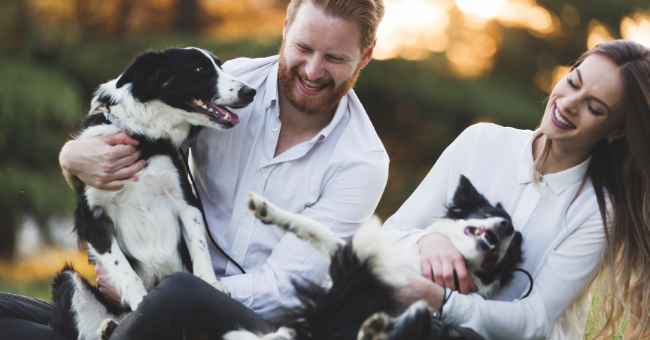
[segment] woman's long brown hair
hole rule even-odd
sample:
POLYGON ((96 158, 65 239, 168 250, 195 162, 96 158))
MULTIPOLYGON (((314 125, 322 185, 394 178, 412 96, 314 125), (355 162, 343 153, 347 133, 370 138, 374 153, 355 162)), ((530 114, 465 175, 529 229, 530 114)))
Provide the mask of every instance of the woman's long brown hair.
MULTIPOLYGON (((602 283, 602 295, 598 302, 597 319, 603 320, 602 327, 594 339, 609 339, 617 333, 626 310, 629 316, 629 322, 624 335, 625 339, 650 339, 650 240, 650 50, 642 45, 628 40, 616 40, 600 44, 583 54, 572 68, 578 67, 588 56, 596 54, 607 57, 619 67, 624 87, 622 102, 624 117, 623 128, 626 134, 625 138, 609 143, 605 139, 598 142, 594 148, 592 158, 582 183, 581 190, 590 179, 595 191, 606 234, 606 242, 603 263, 599 276, 602 283), (608 210, 607 198, 611 206, 608 210)), ((543 165, 543 160, 535 165, 543 165)), ((550 145, 548 140, 545 151, 550 145)), ((543 157, 549 152, 542 152, 543 157)))

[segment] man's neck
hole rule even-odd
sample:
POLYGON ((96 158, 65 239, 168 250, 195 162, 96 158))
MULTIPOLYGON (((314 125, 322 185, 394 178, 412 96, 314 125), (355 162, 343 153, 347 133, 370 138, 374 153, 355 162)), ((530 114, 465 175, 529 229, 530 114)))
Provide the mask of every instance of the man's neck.
POLYGON ((274 157, 276 157, 292 147, 296 145, 311 139, 331 122, 336 111, 336 106, 328 112, 324 112, 320 114, 307 114, 300 111, 291 105, 282 93, 279 93, 280 110, 280 114, 279 118, 282 124, 274 157))

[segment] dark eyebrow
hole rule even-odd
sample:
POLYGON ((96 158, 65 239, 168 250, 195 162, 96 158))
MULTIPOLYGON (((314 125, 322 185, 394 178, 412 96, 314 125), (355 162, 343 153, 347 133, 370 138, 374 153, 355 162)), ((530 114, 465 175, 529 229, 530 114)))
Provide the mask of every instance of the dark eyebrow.
MULTIPOLYGON (((612 113, 612 112, 609 106, 602 100, 598 98, 591 96, 591 100, 592 99, 596 101, 602 105, 608 110, 611 115, 612 113)), ((576 68, 576 72, 581 83, 582 85, 583 83, 583 82, 580 70, 576 68)))

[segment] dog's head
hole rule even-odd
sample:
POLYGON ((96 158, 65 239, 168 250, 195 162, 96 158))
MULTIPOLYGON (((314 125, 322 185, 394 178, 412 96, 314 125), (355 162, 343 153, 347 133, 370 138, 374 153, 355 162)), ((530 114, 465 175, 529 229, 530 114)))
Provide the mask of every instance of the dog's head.
POLYGON ((451 204, 447 206, 447 218, 455 220, 458 228, 462 229, 462 235, 466 238, 460 242, 466 242, 469 238, 480 255, 475 258, 466 258, 467 266, 476 265, 476 269, 489 270, 496 266, 507 254, 513 239, 521 239, 521 235, 514 230, 510 216, 499 203, 495 206, 491 205, 487 199, 477 191, 467 177, 462 175, 451 204))
MULTIPOLYGON (((247 106, 254 98, 256 91, 245 83, 228 75, 221 70, 221 62, 209 52, 198 48, 189 48, 171 48, 158 52, 150 51, 137 56, 126 70, 117 80, 115 84, 115 90, 118 94, 123 89, 129 88, 131 95, 141 103, 158 101, 177 109, 169 112, 179 113, 192 125, 204 126, 222 129, 228 129, 239 123, 237 115, 229 111, 226 107, 239 108, 247 106)), ((113 101, 120 95, 114 95, 113 101)))

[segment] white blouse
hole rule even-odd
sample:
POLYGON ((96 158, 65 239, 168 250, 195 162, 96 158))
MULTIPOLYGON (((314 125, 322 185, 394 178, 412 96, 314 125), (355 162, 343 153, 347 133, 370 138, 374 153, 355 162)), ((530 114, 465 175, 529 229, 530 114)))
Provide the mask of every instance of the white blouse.
POLYGON ((425 234, 424 229, 445 214, 445 205, 451 201, 461 174, 467 176, 478 190, 493 204, 500 202, 512 218, 515 229, 522 233, 524 262, 519 266, 531 273, 534 279, 533 291, 526 299, 520 299, 528 290, 528 279, 523 273, 516 273, 513 282, 487 301, 477 294, 464 295, 453 292, 443 309, 443 322, 453 328, 470 329, 486 339, 558 339, 580 339, 586 322, 586 309, 579 310, 578 315, 580 322, 575 326, 565 311, 593 279, 597 273, 601 262, 605 235, 595 193, 589 180, 577 198, 571 205, 591 159, 564 171, 543 176, 538 190, 531 181, 533 162, 532 151, 533 131, 512 129, 490 124, 477 124, 468 128, 445 150, 422 183, 398 211, 385 222, 384 228, 389 238, 406 246, 414 245, 425 234))

